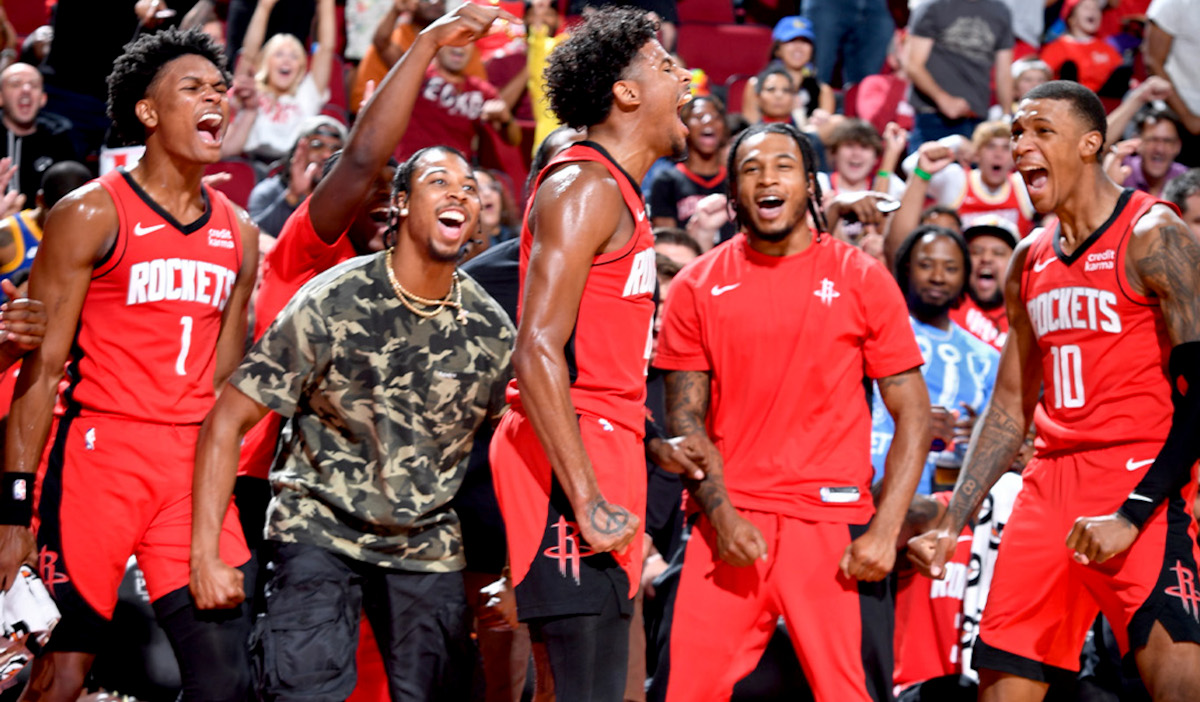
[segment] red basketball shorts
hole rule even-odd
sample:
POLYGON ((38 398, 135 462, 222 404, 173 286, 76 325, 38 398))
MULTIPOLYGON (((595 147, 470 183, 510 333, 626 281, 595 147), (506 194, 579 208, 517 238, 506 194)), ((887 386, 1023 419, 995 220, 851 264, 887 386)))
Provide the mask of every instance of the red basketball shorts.
POLYGON ((1155 511, 1130 549, 1101 564, 1080 565, 1065 542, 1077 517, 1108 515, 1117 509, 1141 479, 1161 445, 1133 444, 1124 446, 1032 460, 1024 473, 1024 485, 1001 539, 996 570, 984 612, 975 657, 976 666, 1044 681, 1079 668, 1079 655, 1088 630, 1099 611, 1110 621, 1123 654, 1144 646, 1154 621, 1161 622, 1176 641, 1200 641, 1200 582, 1197 578, 1196 526, 1191 512, 1196 489, 1195 475, 1182 492, 1171 497, 1155 511))

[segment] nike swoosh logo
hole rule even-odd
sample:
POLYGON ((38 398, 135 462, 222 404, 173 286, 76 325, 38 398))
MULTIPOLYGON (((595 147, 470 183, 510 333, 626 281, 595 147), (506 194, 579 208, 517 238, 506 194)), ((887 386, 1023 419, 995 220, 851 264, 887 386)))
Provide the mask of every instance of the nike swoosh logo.
POLYGON ((1039 273, 1043 270, 1056 259, 1053 257, 1042 261, 1036 262, 1033 266, 1033 270, 1035 273, 1039 273))
POLYGON ((1153 500, 1143 495, 1139 494, 1135 492, 1131 492, 1127 499, 1140 501, 1144 501, 1149 503, 1153 503, 1153 500))
POLYGON ((722 286, 714 285, 711 290, 711 294, 714 296, 718 296, 723 294, 740 286, 740 282, 732 285, 722 286))
POLYGON ((637 219, 639 223, 645 221, 646 216, 644 211, 639 211, 635 214, 637 215, 637 219))
POLYGON ((1125 465, 1126 471, 1135 471, 1145 466, 1152 464, 1156 459, 1150 459, 1139 461, 1135 461, 1132 459, 1128 459, 1125 465))
POLYGON ((150 226, 144 226, 139 222, 134 225, 133 232, 135 236, 144 236, 159 230, 165 227, 165 224, 161 224, 150 226))

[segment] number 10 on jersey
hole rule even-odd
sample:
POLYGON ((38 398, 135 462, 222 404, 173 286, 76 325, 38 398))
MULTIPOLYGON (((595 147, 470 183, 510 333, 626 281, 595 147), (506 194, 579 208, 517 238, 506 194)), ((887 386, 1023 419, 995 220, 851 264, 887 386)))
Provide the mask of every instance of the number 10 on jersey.
POLYGON ((1079 345, 1064 345, 1062 346, 1051 346, 1054 393, 1054 407, 1058 409, 1083 407, 1085 403, 1081 351, 1079 345))

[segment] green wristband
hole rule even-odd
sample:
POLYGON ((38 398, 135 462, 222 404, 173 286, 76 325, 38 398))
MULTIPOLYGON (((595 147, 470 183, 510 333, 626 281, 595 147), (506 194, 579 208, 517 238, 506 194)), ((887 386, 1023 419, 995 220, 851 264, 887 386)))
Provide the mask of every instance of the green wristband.
POLYGON ((913 174, 919 178, 927 182, 931 181, 932 175, 918 166, 913 168, 913 174))
POLYGON ((886 170, 879 170, 876 174, 877 177, 886 179, 890 177, 891 173, 886 170))

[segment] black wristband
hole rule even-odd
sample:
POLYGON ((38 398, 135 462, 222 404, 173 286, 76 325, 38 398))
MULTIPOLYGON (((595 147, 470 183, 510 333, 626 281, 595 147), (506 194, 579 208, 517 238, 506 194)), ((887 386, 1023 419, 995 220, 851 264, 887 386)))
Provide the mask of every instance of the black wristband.
POLYGON ((32 518, 33 493, 36 477, 36 473, 14 472, 5 472, 0 477, 0 524, 6 525, 29 526, 32 518))
POLYGON ((1168 360, 1168 377, 1171 383, 1174 410, 1168 435, 1153 464, 1118 510, 1119 514, 1140 530, 1155 510, 1164 500, 1174 496, 1191 478, 1191 468, 1200 456, 1200 442, 1195 429, 1200 422, 1200 342, 1189 342, 1173 347, 1168 360))

